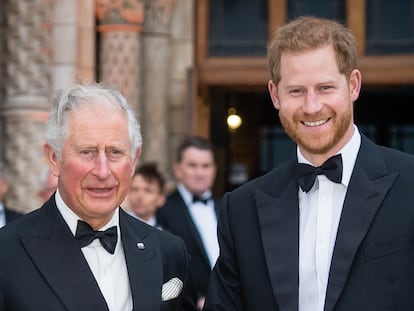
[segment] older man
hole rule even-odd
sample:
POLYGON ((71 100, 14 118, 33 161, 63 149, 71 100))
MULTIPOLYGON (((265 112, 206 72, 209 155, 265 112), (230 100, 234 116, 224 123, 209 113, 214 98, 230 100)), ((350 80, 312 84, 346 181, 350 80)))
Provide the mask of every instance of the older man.
POLYGON ((57 191, 41 208, 15 221, 0 232, 0 242, 2 249, 0 256, 0 310, 82 310, 95 311, 160 310, 175 310, 192 309, 191 302, 185 295, 188 264, 188 257, 182 240, 152 227, 130 216, 119 207, 128 192, 141 149, 141 137, 139 125, 124 97, 115 89, 99 84, 77 85, 61 93, 52 106, 46 133, 45 153, 51 172, 58 177, 57 191))

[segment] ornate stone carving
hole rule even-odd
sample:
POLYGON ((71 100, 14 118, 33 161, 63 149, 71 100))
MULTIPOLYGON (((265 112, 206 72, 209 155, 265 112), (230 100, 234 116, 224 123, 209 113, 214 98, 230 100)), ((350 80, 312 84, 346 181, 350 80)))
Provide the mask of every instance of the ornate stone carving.
POLYGON ((139 102, 140 80, 140 43, 135 33, 129 32, 103 32, 100 49, 101 61, 101 75, 103 80, 108 82, 115 83, 119 86, 122 92, 133 107, 139 102))
POLYGON ((5 91, 5 99, 0 111, 0 120, 3 130, 2 135, 3 159, 10 168, 13 174, 7 198, 7 203, 13 208, 20 211, 28 211, 40 206, 36 194, 39 183, 39 173, 44 164, 43 156, 44 128, 50 103, 49 97, 50 91, 50 75, 49 71, 51 54, 50 47, 50 16, 51 6, 48 0, 36 0, 28 1, 17 0, 2 2, 2 10, 5 9, 5 24, 4 35, 6 39, 5 54, 7 60, 5 67, 7 78, 3 80, 5 91))
POLYGON ((96 0, 96 15, 100 24, 98 28, 99 31, 137 31, 141 30, 144 17, 144 7, 143 0, 96 0))
POLYGON ((144 0, 96 0, 96 15, 99 22, 98 30, 101 38, 100 47, 100 62, 101 80, 114 83, 118 85, 130 104, 139 115, 140 109, 140 94, 142 85, 140 72, 141 62, 141 41, 140 34, 144 17, 144 0))
POLYGON ((176 0, 146 0, 145 11, 145 30, 151 32, 155 31, 158 32, 164 32, 169 30, 170 23, 172 14, 175 8, 176 0))
POLYGON ((8 96, 13 96, 16 94, 40 94, 48 96, 50 81, 49 69, 51 53, 50 52, 50 7, 45 0, 36 0, 34 1, 9 1, 6 7, 7 11, 6 16, 6 43, 7 69, 6 92, 8 96))

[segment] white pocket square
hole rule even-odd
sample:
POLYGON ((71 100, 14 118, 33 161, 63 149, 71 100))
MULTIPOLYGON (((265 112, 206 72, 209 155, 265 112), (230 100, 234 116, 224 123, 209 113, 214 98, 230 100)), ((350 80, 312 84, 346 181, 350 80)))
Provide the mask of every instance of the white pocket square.
POLYGON ((165 301, 173 299, 179 296, 183 288, 183 283, 179 278, 175 277, 162 285, 162 301, 165 301))

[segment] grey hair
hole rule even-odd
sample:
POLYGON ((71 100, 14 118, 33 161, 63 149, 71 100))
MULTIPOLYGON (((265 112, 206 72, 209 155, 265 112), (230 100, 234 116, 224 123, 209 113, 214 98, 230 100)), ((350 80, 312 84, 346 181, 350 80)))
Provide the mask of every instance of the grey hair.
POLYGON ((49 119, 47 124, 45 137, 47 143, 57 155, 58 159, 61 159, 63 145, 69 133, 68 122, 68 116, 71 111, 76 111, 87 105, 99 105, 116 108, 123 112, 127 116, 128 124, 128 130, 131 143, 131 157, 134 158, 138 149, 142 144, 142 138, 140 129, 140 125, 132 109, 128 104, 126 99, 116 87, 103 83, 92 83, 87 85, 77 84, 59 93, 54 100, 50 112, 49 119))

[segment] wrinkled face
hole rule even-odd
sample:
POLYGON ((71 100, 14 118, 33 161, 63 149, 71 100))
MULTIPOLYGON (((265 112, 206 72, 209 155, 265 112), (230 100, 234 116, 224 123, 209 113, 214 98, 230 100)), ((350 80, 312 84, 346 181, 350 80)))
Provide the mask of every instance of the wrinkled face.
POLYGON ((135 175, 132 180, 131 188, 128 195, 129 205, 132 211, 140 218, 146 221, 155 215, 157 209, 164 204, 165 197, 158 185, 157 181, 145 179, 142 175, 135 175))
POLYGON ((58 160, 53 152, 46 145, 45 150, 54 174, 59 176, 58 189, 64 201, 72 211, 96 229, 102 228, 112 217, 114 211, 121 203, 129 191, 131 179, 139 154, 138 150, 136 157, 131 157, 131 145, 128 133, 127 118, 118 111, 110 108, 96 108, 85 107, 80 111, 74 112, 72 111, 68 121, 69 133, 62 150, 62 159, 58 160))
POLYGON ((208 150, 201 150, 193 147, 189 147, 183 153, 181 162, 175 164, 174 169, 175 175, 178 181, 182 183, 190 192, 196 195, 201 195, 207 190, 211 189, 213 185, 216 173, 216 166, 212 152, 208 150))
POLYGON ((281 59, 281 80, 277 86, 271 81, 268 86, 275 108, 279 110, 280 120, 288 135, 297 142, 304 156, 310 160, 315 159, 317 163, 322 159, 334 154, 341 149, 352 136, 353 132, 353 102, 358 98, 361 82, 361 76, 358 70, 352 71, 348 81, 346 76, 339 72, 334 51, 332 47, 328 45, 317 49, 300 53, 287 52, 283 53, 281 59))

